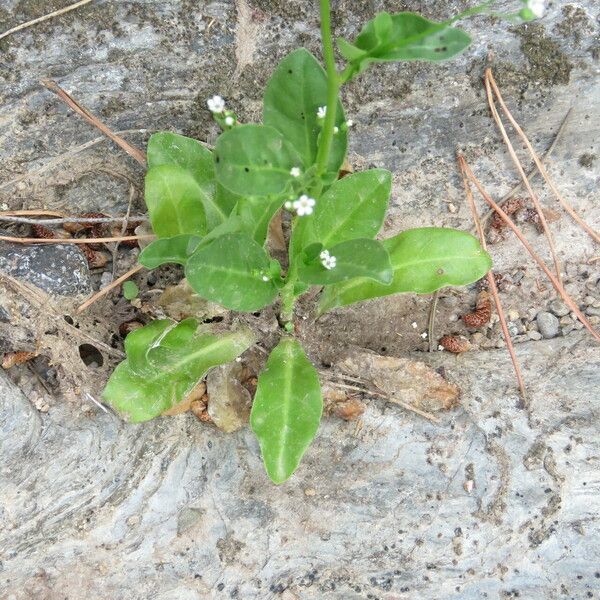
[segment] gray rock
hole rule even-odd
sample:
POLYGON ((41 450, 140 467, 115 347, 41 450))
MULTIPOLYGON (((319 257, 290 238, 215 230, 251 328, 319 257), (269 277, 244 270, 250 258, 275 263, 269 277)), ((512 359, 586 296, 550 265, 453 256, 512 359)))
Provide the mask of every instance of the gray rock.
POLYGON ((360 426, 326 418, 298 471, 285 485, 275 486, 264 475, 257 443, 248 428, 227 435, 187 414, 131 426, 100 410, 88 416, 74 403, 57 403, 48 414, 40 415, 0 371, 0 545, 3 549, 0 598, 102 598, 218 600, 232 595, 248 600, 280 597, 274 590, 286 589, 300 600, 326 600, 405 597, 408 587, 413 598, 459 600, 506 597, 517 589, 522 599, 561 598, 561 586, 568 586, 569 597, 582 598, 597 586, 597 562, 589 559, 600 554, 600 473, 589 457, 600 455, 597 383, 600 349, 577 335, 518 347, 530 401, 524 409, 518 399, 507 350, 465 353, 457 357, 442 353, 411 355, 437 369, 462 389, 461 407, 439 416, 437 425, 395 406, 370 398, 360 426))
POLYGON ((52 244, 26 245, 0 242, 0 269, 15 278, 22 279, 40 288, 49 294, 67 296, 86 294, 90 293, 90 275, 87 260, 75 244, 52 244))
POLYGON ((561 300, 555 299, 549 303, 549 308, 552 313, 558 317, 562 317, 569 314, 570 310, 561 300))
POLYGON ((548 312, 542 311, 537 314, 536 319, 538 326, 539 331, 544 338, 549 339, 557 336, 559 332, 559 322, 556 316, 548 312))
POLYGON ((530 340, 537 341, 541 340, 543 336, 542 335, 539 331, 535 331, 533 330, 528 332, 528 336, 530 340))
POLYGON ((594 316, 600 316, 600 308, 597 308, 592 306, 588 306, 587 308, 586 306, 585 312, 587 315, 594 316))

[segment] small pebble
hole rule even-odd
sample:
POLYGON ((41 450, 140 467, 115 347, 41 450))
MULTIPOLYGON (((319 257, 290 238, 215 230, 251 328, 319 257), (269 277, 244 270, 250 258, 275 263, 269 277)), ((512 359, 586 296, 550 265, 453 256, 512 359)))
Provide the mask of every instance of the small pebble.
POLYGON ((593 325, 596 325, 600 324, 600 316, 593 315, 588 318, 589 323, 593 325))
POLYGON ((596 300, 593 296, 591 296, 589 295, 585 297, 584 301, 586 305, 591 306, 595 304, 596 300))
POLYGON ((471 340, 474 345, 480 346, 487 338, 480 332, 476 332, 471 336, 471 340))
POLYGON ((552 313, 558 317, 562 317, 569 314, 569 309, 561 300, 555 299, 549 303, 549 308, 552 313))
POLYGON ((536 315, 536 321, 540 332, 544 338, 548 339, 556 337, 559 333, 559 322, 556 316, 549 312, 541 311, 536 315))
POLYGON ((451 213, 455 213, 457 212, 457 208, 453 203, 449 203, 448 206, 448 211, 451 213))
POLYGON ((573 323, 573 319, 569 316, 562 316, 559 322, 561 326, 565 326, 572 325, 573 323))
POLYGON ((585 311, 586 314, 590 316, 600 316, 600 308, 596 308, 594 307, 588 306, 585 311))
POLYGON ((561 332, 563 336, 565 336, 569 334, 570 332, 574 330, 574 325, 572 324, 573 325, 564 326, 561 328, 561 332))
POLYGON ((542 335, 539 331, 529 331, 528 334, 529 339, 535 341, 537 341, 541 340, 543 336, 542 335))
POLYGON ((111 272, 105 271, 107 272, 103 272, 101 277, 100 284, 100 289, 101 289, 108 286, 112 281, 113 280, 111 272))
POLYGON ((304 490, 304 494, 311 497, 316 495, 316 490, 313 488, 308 488, 304 490))
POLYGON ((518 312, 516 310, 512 310, 512 309, 507 312, 507 317, 509 321, 514 321, 518 320, 520 316, 518 312))

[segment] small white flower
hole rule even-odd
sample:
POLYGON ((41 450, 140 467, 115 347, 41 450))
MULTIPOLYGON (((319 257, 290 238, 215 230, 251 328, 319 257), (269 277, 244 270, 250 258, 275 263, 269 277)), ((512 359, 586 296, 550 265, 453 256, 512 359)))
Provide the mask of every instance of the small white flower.
POLYGON ((325 106, 320 106, 317 111, 317 117, 321 119, 324 119, 326 115, 327 107, 325 106))
POLYGON ((269 281, 269 277, 265 275, 263 275, 262 278, 263 281, 265 282, 269 281))
POLYGON ((438 351, 443 351, 445 350, 443 346, 442 345, 438 345, 438 351))
POLYGON ((301 171, 299 167, 293 167, 290 171, 290 175, 293 177, 299 177, 301 173, 301 171))
POLYGON ((426 339, 428 336, 427 332, 425 332, 421 333, 421 335, 422 339, 426 339))
POLYGON ((545 0, 527 0, 527 7, 535 16, 535 17, 539 18, 543 17, 545 10, 545 0))
POLYGON ((347 128, 351 128, 354 124, 353 120, 351 119, 347 119, 346 122, 346 126, 347 128))
POLYGON ((303 216, 312 214, 314 207, 316 203, 315 199, 311 198, 304 194, 292 203, 293 210, 294 209, 298 216, 303 216))
POLYGON ((235 119, 231 116, 227 116, 225 119, 225 124, 228 126, 233 126, 235 122, 235 119))
POLYGON ((417 329, 418 325, 417 322, 412 322, 411 325, 413 329, 417 329))
POLYGON ((333 132, 334 134, 338 134, 339 132, 339 128, 336 126, 334 126, 333 132))
POLYGON ((284 208, 289 211, 290 211, 293 209, 293 205, 292 201, 286 201, 284 204, 284 208))
POLYGON ((216 113, 218 114, 222 113, 225 109, 225 102, 223 98, 218 95, 214 95, 213 97, 207 100, 207 105, 209 109, 212 113, 216 113))
POLYGON ((323 250, 319 255, 322 264, 326 269, 330 270, 336 267, 337 261, 336 256, 331 256, 328 250, 323 250))

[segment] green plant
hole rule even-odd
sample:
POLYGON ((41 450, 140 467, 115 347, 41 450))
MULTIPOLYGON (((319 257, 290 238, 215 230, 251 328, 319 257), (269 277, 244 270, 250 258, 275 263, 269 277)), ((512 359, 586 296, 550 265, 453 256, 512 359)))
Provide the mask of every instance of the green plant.
MULTIPOLYGON (((337 178, 346 155, 350 121, 345 118, 339 95, 340 87, 365 70, 372 62, 408 60, 436 61, 451 58, 469 46, 469 35, 451 25, 461 17, 489 11, 490 1, 439 24, 412 13, 379 14, 365 25, 355 41, 337 40, 346 67, 337 72, 331 33, 329 0, 321 0, 321 29, 326 70, 305 48, 294 51, 280 63, 268 83, 264 97, 263 124, 242 124, 217 95, 207 102, 223 131, 212 151, 196 140, 167 132, 155 133, 149 141, 145 196, 151 224, 158 239, 143 250, 138 261, 150 270, 168 262, 183 265, 188 282, 199 295, 232 310, 255 312, 279 299, 282 336, 260 374, 250 422, 259 441, 267 473, 274 482, 281 483, 291 476, 317 431, 323 409, 318 374, 293 335, 294 303, 313 286, 324 286, 316 314, 359 301, 402 292, 429 293, 446 286, 470 284, 485 275, 492 263, 475 238, 464 232, 440 228, 412 229, 384 241, 375 240, 383 222, 391 189, 391 173, 379 168, 337 178), (285 268, 270 256, 265 246, 270 221, 281 208, 291 216, 288 260, 285 268)), ((219 337, 205 331, 192 318, 178 324, 162 319, 130 333, 125 342, 126 360, 117 367, 104 390, 104 398, 131 422, 147 421, 183 401, 209 368, 235 359, 256 341, 251 332, 243 330, 219 337)))

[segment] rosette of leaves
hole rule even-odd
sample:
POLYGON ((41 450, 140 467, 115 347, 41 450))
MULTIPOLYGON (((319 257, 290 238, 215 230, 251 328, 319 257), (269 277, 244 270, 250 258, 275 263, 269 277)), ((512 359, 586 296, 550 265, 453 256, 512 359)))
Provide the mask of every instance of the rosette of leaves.
MULTIPOLYGON (((141 252, 139 262, 150 270, 168 262, 182 265, 189 284, 200 296, 235 311, 254 312, 280 299, 285 313, 299 296, 315 285, 323 288, 316 313, 387 295, 410 292, 426 294, 447 286, 463 286, 484 277, 492 260, 471 234, 446 228, 414 228, 386 240, 377 239, 389 203, 392 175, 384 169, 373 169, 337 178, 346 156, 348 129, 340 99, 327 107, 335 110, 334 130, 327 132, 317 110, 327 104, 332 82, 316 58, 303 48, 288 55, 276 69, 265 90, 262 124, 241 124, 225 128, 212 150, 196 140, 168 132, 155 133, 149 140, 145 195, 150 220, 157 239, 141 252), (286 271, 269 253, 266 242, 269 223, 285 202, 303 194, 309 194, 317 200, 312 214, 292 217, 286 271), (320 164, 319 151, 325 135, 330 135, 326 160, 320 164), (327 268, 322 261, 323 251, 336 258, 335 268, 327 268)), ((154 417, 181 400, 210 367, 233 359, 252 343, 248 333, 234 332, 223 337, 196 333, 196 325, 186 321, 178 325, 159 320, 130 334, 126 341, 127 358, 113 374, 104 394, 108 402, 135 421, 154 417)), ((251 415, 251 425, 259 442, 268 476, 279 484, 290 477, 316 434, 323 409, 318 374, 297 339, 282 330, 282 338, 269 357, 260 376, 251 415)), ((434 23, 411 13, 381 14, 367 24, 353 43, 339 40, 340 51, 347 62, 334 87, 365 69, 371 62, 398 60, 438 60, 451 57, 468 46, 469 36, 447 23, 434 23)))

